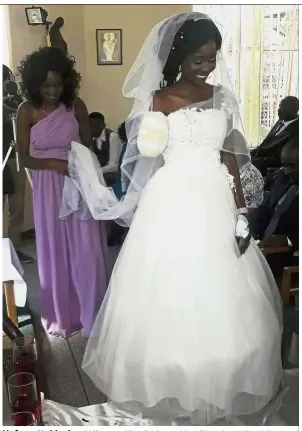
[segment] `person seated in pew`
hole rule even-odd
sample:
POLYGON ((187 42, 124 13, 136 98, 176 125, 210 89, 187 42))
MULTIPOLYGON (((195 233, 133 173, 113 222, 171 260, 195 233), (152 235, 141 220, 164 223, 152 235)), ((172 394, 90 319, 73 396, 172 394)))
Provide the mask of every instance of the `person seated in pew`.
MULTIPOLYGON (((116 195, 120 199, 122 196, 122 192, 121 171, 121 167, 124 155, 127 147, 127 135, 126 131, 125 122, 123 122, 118 128, 118 134, 119 138, 123 145, 119 160, 117 178, 116 183, 112 187, 116 195)), ((113 223, 110 230, 110 234, 108 238, 108 244, 111 248, 111 246, 120 246, 123 242, 128 231, 128 228, 123 227, 117 224, 118 223, 113 223)))
POLYGON ((251 151, 252 161, 254 165, 258 168, 263 176, 266 176, 267 170, 269 168, 278 168, 281 166, 281 162, 280 158, 282 150, 287 143, 299 136, 299 118, 298 114, 299 108, 299 100, 293 96, 288 96, 280 102, 278 113, 279 120, 277 122, 260 145, 251 151))
POLYGON ((116 179, 117 175, 120 156, 122 149, 122 143, 116 133, 110 129, 107 129, 104 115, 99 112, 91 112, 89 116, 90 125, 93 138, 93 151, 96 155, 102 168, 102 172, 106 183, 109 187, 116 183, 116 179))
POLYGON ((125 153, 127 145, 127 138, 126 131, 125 122, 122 122, 118 128, 117 133, 121 143, 122 143, 122 148, 118 163, 118 168, 116 178, 116 183, 112 185, 114 192, 119 199, 121 198, 122 194, 121 173, 121 166, 123 158, 123 157, 125 153))
POLYGON ((266 247, 285 246, 290 245, 290 249, 284 253, 268 254, 267 260, 276 278, 281 276, 285 266, 293 266, 298 264, 299 236, 299 139, 295 138, 288 143, 283 149, 281 155, 282 168, 277 175, 270 191, 265 198, 262 204, 250 215, 250 226, 253 238, 260 241, 260 247, 266 247))

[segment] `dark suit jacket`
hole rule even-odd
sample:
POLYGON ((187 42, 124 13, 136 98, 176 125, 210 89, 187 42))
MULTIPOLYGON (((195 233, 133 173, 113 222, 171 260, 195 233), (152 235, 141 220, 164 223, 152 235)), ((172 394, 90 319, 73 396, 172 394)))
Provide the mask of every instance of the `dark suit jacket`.
POLYGON ((299 136, 299 118, 286 127, 280 134, 275 134, 279 127, 281 121, 279 119, 273 127, 261 144, 251 152, 252 157, 267 157, 276 159, 276 161, 280 161, 280 156, 284 145, 290 141, 294 138, 299 136))
MULTIPOLYGON (((275 208, 278 202, 292 184, 282 170, 277 175, 271 190, 268 194, 263 202, 250 216, 250 225, 251 231, 255 239, 262 240, 266 229, 268 226, 274 214, 275 208)), ((294 250, 299 250, 299 194, 293 200, 288 210, 284 213, 281 216, 275 232, 276 235, 286 235, 293 245, 294 250)))

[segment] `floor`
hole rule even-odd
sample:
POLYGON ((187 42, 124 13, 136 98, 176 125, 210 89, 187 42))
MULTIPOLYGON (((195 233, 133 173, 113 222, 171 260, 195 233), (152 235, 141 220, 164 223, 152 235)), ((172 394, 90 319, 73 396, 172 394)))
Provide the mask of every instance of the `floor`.
MULTIPOLYGON (((60 339, 53 337, 47 337, 42 329, 35 334, 44 344, 45 348, 42 357, 46 372, 46 378, 50 400, 72 407, 81 407, 91 405, 100 404, 106 402, 105 396, 99 392, 85 374, 81 371, 81 364, 87 340, 79 334, 75 335, 71 338, 67 340, 60 339)), ((40 289, 38 277, 37 264, 26 265, 24 277, 28 288, 28 300, 29 306, 33 313, 36 322, 40 321, 39 315, 40 307, 40 289)), ((287 423, 291 425, 298 425, 298 380, 291 396, 291 402, 285 406, 285 416, 287 416, 287 423)), ((109 257, 110 271, 112 270, 119 251, 118 247, 109 248, 109 257)), ((34 241, 24 242, 23 251, 32 256, 36 257, 35 246, 34 241)), ((25 327, 24 331, 30 330, 25 327)))
MULTIPOLYGON (((77 334, 67 340, 57 338, 49 336, 47 338, 42 328, 36 334, 37 338, 42 342, 45 348, 42 358, 46 372, 46 379, 49 392, 49 398, 54 401, 76 407, 98 404, 104 402, 106 399, 95 387, 88 377, 81 371, 81 365, 85 348, 87 341, 81 334, 77 334), (48 344, 48 338, 50 346, 48 344)), ((28 303, 34 317, 36 323, 40 321, 39 315, 40 311, 40 288, 38 276, 37 263, 24 266, 25 273, 24 278, 27 284, 28 294, 28 303)), ((22 251, 36 258, 35 243, 31 241, 23 244, 22 251)), ((110 272, 112 269, 119 251, 118 247, 113 247, 109 249, 109 258, 110 272)), ((25 327, 23 331, 28 332, 30 328, 25 327)))

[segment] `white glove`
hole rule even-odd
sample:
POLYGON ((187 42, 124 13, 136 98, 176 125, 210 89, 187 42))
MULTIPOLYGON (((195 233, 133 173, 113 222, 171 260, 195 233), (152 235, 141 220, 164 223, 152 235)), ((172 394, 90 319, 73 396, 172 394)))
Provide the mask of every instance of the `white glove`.
POLYGON ((236 229, 235 233, 237 237, 246 238, 247 238, 250 232, 249 225, 248 221, 246 217, 242 215, 239 215, 237 220, 236 229))
POLYGON ((163 113, 150 111, 145 114, 142 121, 137 140, 137 145, 140 152, 143 156, 152 158, 158 156, 163 153, 167 145, 168 141, 168 122, 167 118, 163 113))

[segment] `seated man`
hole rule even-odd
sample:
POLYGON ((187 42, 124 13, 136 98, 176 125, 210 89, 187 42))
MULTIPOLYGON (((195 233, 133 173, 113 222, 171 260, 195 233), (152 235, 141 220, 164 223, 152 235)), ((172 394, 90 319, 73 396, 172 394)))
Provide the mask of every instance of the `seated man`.
POLYGON ((93 140, 93 151, 97 156, 100 163, 105 180, 108 186, 111 186, 116 183, 120 157, 122 149, 122 143, 116 133, 106 127, 104 115, 98 112, 94 112, 89 115, 91 129, 93 140))
MULTIPOLYGON (((125 123, 124 121, 118 128, 118 135, 123 145, 122 151, 119 159, 118 168, 117 184, 113 186, 113 190, 114 190, 118 198, 120 199, 122 195, 121 170, 121 166, 123 159, 127 146, 127 137, 125 123)), ((120 245, 122 244, 128 229, 121 226, 116 223, 113 223, 108 240, 108 245, 111 246, 120 245)))
POLYGON ((118 128, 117 132, 120 140, 122 144, 122 150, 119 158, 118 167, 117 183, 113 186, 113 189, 117 197, 120 199, 122 194, 121 175, 121 166, 123 161, 123 157, 125 153, 127 146, 127 137, 125 123, 124 121, 118 128))
POLYGON ((284 147, 281 154, 281 160, 283 167, 279 172, 276 177, 271 190, 261 205, 250 215, 250 223, 251 231, 255 239, 261 241, 261 247, 269 246, 271 243, 283 245, 291 244, 291 251, 283 253, 267 255, 267 260, 275 276, 278 277, 282 274, 284 266, 298 265, 299 233, 299 139, 295 138, 284 147))
POLYGON ((299 107, 299 100, 295 97, 289 96, 281 101, 278 112, 279 119, 268 134, 267 136, 259 146, 251 151, 252 161, 254 165, 258 168, 263 176, 266 176, 267 168, 279 168, 281 165, 280 157, 283 146, 294 138, 299 136, 299 119, 298 115, 299 107))

